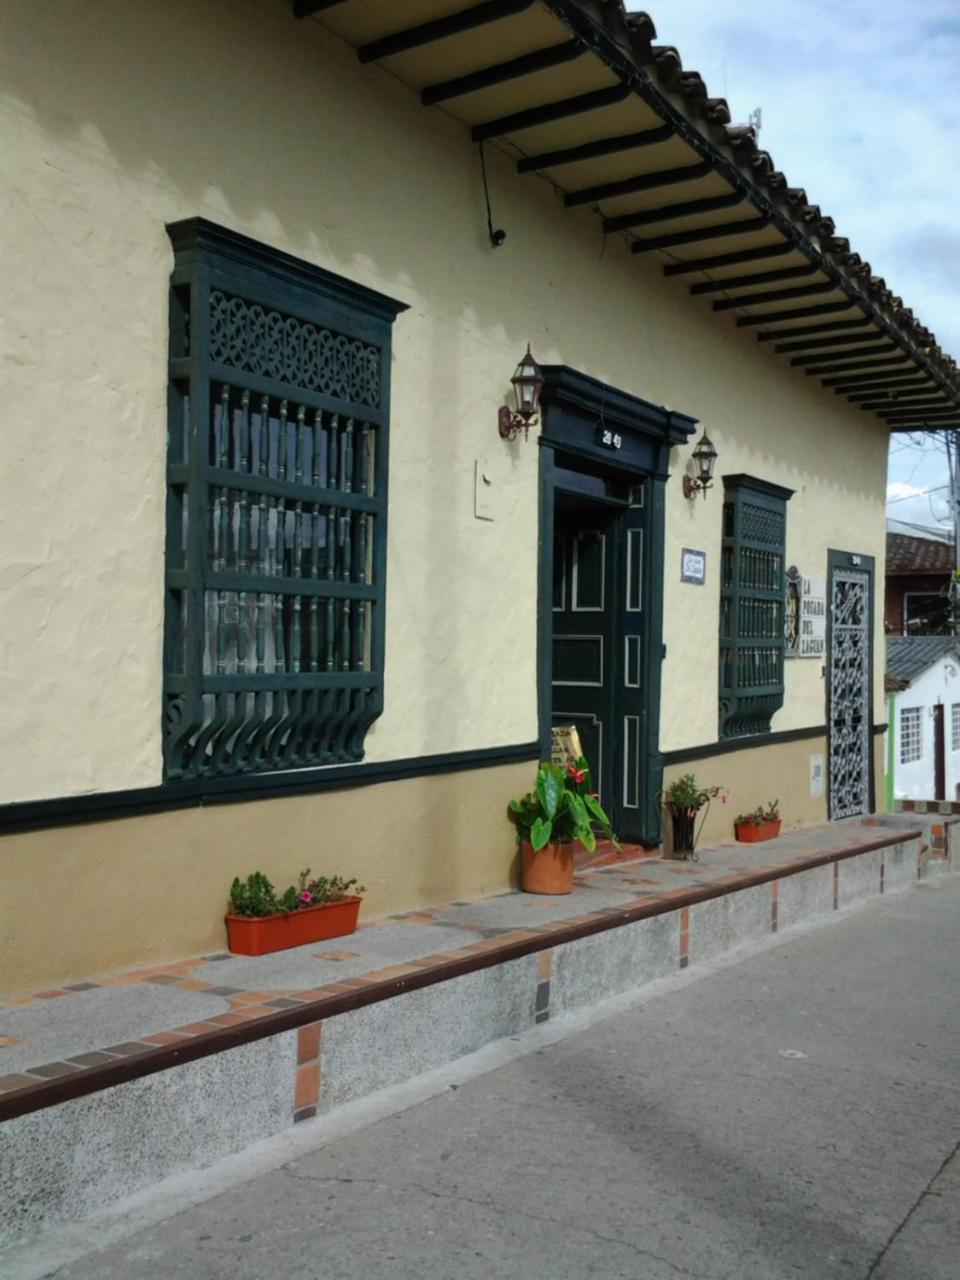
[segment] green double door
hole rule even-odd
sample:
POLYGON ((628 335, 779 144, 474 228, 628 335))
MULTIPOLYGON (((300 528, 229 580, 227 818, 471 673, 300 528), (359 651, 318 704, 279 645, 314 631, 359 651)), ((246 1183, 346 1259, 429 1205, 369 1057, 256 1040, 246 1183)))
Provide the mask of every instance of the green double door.
POLYGON ((642 684, 642 653, 644 626, 643 533, 642 490, 634 492, 633 500, 602 500, 560 490, 556 495, 554 513, 552 626, 551 719, 554 725, 575 725, 593 773, 595 785, 617 831, 626 838, 639 838, 641 800, 645 783, 645 761, 641 747, 645 706, 642 684))

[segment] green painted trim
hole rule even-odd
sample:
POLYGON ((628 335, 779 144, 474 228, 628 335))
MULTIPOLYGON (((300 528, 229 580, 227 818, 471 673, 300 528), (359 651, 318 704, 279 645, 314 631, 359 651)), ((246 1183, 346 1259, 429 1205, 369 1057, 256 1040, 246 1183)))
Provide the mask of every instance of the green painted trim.
MULTIPOLYGON (((665 549, 665 492, 671 444, 686 441, 694 431, 697 420, 605 385, 596 379, 565 366, 545 366, 542 402, 539 545, 538 670, 539 726, 545 752, 549 749, 552 699, 552 557, 555 473, 559 454, 564 465, 592 474, 617 474, 630 484, 645 483, 645 507, 625 507, 618 518, 618 533, 639 521, 643 528, 643 573, 649 592, 640 620, 642 674, 640 691, 620 687, 615 697, 611 735, 617 751, 613 772, 614 779, 623 778, 622 753, 625 748, 616 723, 625 714, 638 717, 640 724, 637 748, 640 788, 638 808, 624 808, 619 799, 611 816, 624 838, 651 846, 660 843, 661 812, 656 798, 662 788, 663 760, 659 747, 659 734, 663 648, 663 572, 665 549), (600 424, 623 433, 622 449, 611 452, 600 441, 600 424)), ((626 625, 623 608, 614 608, 614 654, 623 654, 626 625)))
POLYGON ((125 818, 216 804, 234 803, 343 790, 433 775, 536 761, 541 757, 539 741, 495 747, 407 758, 387 762, 200 780, 190 783, 165 783, 160 786, 0 805, 0 835, 125 818))
MULTIPOLYGON (((165 778, 172 783, 361 762, 365 733, 383 710, 389 419, 392 324, 405 305, 308 262, 198 217, 167 225, 175 256, 171 282, 164 688, 161 728, 165 778), (375 353, 380 383, 376 403, 368 406, 347 387, 336 394, 313 392, 295 367, 253 372, 215 360, 210 298, 215 290, 242 300, 242 305, 276 310, 302 324, 319 326, 367 344, 375 353), (314 554, 314 575, 242 571, 210 563, 211 512, 218 493, 273 499, 275 510, 296 510, 298 537, 303 503, 314 554), (211 458, 216 408, 212 389, 222 387, 232 420, 234 393, 254 397, 241 436, 252 450, 256 399, 261 398, 269 415, 288 401, 301 412, 300 440, 310 411, 313 442, 322 428, 341 475, 312 483, 286 471, 286 444, 277 474, 271 476, 262 443, 259 470, 251 457, 231 469, 221 431, 220 459, 211 458), (218 675, 203 669, 209 630, 205 600, 216 591, 223 635, 228 597, 255 598, 259 647, 261 621, 275 630, 275 670, 224 675, 226 652, 218 653, 218 675), (326 548, 345 511, 370 512, 374 519, 333 538, 344 549, 340 564, 318 579, 316 516, 326 522, 326 548), (316 598, 325 599, 326 659, 315 649, 306 671, 300 609, 304 597, 311 599, 311 643, 318 643, 316 598), (372 431, 375 476, 368 496, 365 475, 357 482, 355 448, 364 450, 368 428, 372 431), (183 404, 190 405, 190 436, 183 446, 183 404), (186 552, 181 551, 182 507, 188 511, 186 552), (369 612, 353 614, 350 599, 369 603, 369 612), (355 419, 362 429, 358 445, 352 433, 355 419), (364 563, 369 550, 372 566, 369 581, 364 563), (333 644, 342 646, 334 668, 333 644)), ((261 555, 267 557, 267 536, 260 532, 261 555)))
POLYGON ((718 737, 724 740, 769 733, 772 716, 782 707, 785 695, 784 669, 785 647, 783 620, 786 585, 786 505, 794 491, 744 473, 723 476, 724 493, 720 583, 718 737), (757 531, 750 537, 746 505, 781 521, 781 538, 776 545, 757 531), (751 562, 761 566, 766 582, 750 581, 743 567, 751 562), (774 582, 773 573, 777 554, 780 569, 774 582))
POLYGON ((538 726, 541 759, 548 760, 551 754, 553 607, 553 535, 555 504, 555 450, 544 442, 541 436, 539 478, 537 657, 538 726))

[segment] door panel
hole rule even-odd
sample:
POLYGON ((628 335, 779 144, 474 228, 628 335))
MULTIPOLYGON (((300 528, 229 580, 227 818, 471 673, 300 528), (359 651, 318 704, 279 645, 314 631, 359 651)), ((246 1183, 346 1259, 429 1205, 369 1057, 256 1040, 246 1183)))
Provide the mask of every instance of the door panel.
POLYGON ((594 777, 594 784, 605 806, 611 803, 613 762, 610 738, 611 648, 611 615, 608 585, 612 579, 611 565, 613 540, 609 535, 613 520, 607 509, 583 502, 565 503, 561 494, 554 526, 554 591, 552 653, 552 724, 576 726, 594 777))

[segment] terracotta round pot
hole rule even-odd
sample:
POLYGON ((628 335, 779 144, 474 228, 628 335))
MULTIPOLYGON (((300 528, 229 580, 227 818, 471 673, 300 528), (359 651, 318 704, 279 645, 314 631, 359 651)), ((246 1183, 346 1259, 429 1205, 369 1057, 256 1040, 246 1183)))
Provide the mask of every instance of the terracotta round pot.
POLYGON ((522 842, 521 847, 521 885, 524 892, 553 895, 571 894, 573 886, 574 863, 572 842, 550 844, 535 852, 529 842, 522 842))

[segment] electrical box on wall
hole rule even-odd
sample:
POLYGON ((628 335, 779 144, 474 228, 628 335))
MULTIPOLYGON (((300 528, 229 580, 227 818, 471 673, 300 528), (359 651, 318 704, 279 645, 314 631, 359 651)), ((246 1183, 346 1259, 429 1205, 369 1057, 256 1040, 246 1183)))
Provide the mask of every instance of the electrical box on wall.
POLYGON ((810 756, 810 797, 822 797, 824 793, 824 754, 816 754, 810 756))

